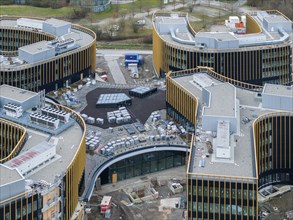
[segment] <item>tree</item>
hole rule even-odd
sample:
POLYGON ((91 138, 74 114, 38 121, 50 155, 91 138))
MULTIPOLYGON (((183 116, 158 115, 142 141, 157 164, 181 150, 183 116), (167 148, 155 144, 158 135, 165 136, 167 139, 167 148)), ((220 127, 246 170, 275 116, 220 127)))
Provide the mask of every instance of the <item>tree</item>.
POLYGON ((187 6, 188 9, 190 13, 192 13, 194 8, 194 5, 191 3, 190 2, 187 6))
POLYGON ((70 18, 73 19, 80 19, 86 17, 86 16, 88 12, 88 10, 87 9, 80 6, 74 6, 73 9, 72 13, 70 14, 70 18))
POLYGON ((182 0, 183 8, 185 5, 185 0, 182 0))
POLYGON ((160 9, 162 10, 163 9, 164 1, 165 0, 160 0, 160 9))
POLYGON ((137 24, 137 23, 133 18, 131 21, 131 26, 133 30, 134 33, 138 33, 139 27, 137 24))

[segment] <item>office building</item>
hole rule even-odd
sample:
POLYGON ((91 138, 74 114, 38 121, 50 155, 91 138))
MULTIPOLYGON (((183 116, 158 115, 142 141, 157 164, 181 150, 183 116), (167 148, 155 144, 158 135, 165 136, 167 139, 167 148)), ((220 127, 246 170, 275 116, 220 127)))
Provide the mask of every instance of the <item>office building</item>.
POLYGON ((200 32, 196 33, 189 23, 187 13, 154 13, 153 18, 153 59, 155 70, 160 77, 164 77, 167 72, 195 68, 199 66, 207 66, 213 68, 215 72, 221 75, 235 80, 257 85, 264 85, 265 83, 276 84, 286 84, 292 80, 292 48, 290 48, 290 41, 292 41, 292 23, 287 17, 276 11, 259 11, 255 12, 250 12, 238 19, 239 23, 235 23, 233 16, 226 22, 228 27, 227 31, 217 32, 200 32), (234 22, 234 28, 229 24, 234 22), (241 27, 235 29, 235 25, 241 27))

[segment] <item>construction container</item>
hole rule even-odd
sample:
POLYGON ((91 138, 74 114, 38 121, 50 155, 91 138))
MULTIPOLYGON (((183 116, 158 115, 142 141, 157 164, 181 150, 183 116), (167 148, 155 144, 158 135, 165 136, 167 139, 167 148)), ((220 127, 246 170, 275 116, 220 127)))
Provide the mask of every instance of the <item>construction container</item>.
POLYGON ((81 114, 81 117, 86 121, 88 117, 86 114, 81 114))
POLYGON ((156 135, 156 141, 160 141, 161 139, 160 135, 156 135))
POLYGON ((107 118, 115 116, 114 115, 114 113, 112 112, 107 112, 107 118))
POLYGON ((90 150, 94 150, 95 149, 95 145, 93 144, 92 143, 89 147, 90 150))
POLYGON ((108 120, 109 123, 115 123, 116 121, 116 117, 109 117, 108 120))
POLYGON ((95 122, 95 118, 91 117, 88 117, 86 121, 87 121, 88 124, 94 124, 95 122))
POLYGON ((139 138, 136 136, 133 137, 134 141, 134 144, 138 144, 139 142, 139 138))
POLYGON ((130 144, 133 145, 135 144, 133 143, 135 143, 133 139, 130 139, 130 144))
POLYGON ((125 120, 121 117, 117 117, 119 118, 116 118, 116 123, 119 124, 123 123, 124 121, 125 120))
POLYGON ((105 124, 104 123, 104 119, 100 118, 96 118, 96 124, 101 125, 105 124))
POLYGON ((117 118, 122 117, 122 115, 119 111, 119 113, 115 113, 114 116, 117 118))

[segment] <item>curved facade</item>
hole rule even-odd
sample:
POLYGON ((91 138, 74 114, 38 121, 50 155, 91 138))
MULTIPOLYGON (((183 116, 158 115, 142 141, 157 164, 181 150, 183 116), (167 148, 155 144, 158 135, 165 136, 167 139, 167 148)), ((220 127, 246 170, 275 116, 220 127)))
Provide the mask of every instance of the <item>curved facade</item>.
POLYGON ((255 120, 253 125, 254 141, 257 156, 258 178, 258 185, 259 189, 261 189, 268 185, 284 183, 285 184, 293 184, 293 138, 293 112, 282 112, 278 113, 273 113, 265 114, 261 116, 255 120))
MULTIPOLYGON (((81 116, 69 108, 51 103, 47 103, 53 108, 60 111, 71 114, 67 125, 64 121, 57 130, 61 133, 48 135, 46 132, 56 132, 46 127, 36 127, 21 116, 18 120, 27 127, 27 129, 13 122, 15 119, 11 121, 6 119, 0 118, 0 132, 1 162, 0 166, 1 176, 6 177, 0 179, 0 218, 3 219, 61 219, 68 220, 73 218, 73 216, 83 216, 83 209, 78 199, 82 194, 84 187, 84 178, 86 155, 86 147, 85 142, 86 130, 86 126, 81 116), (53 153, 53 157, 39 160, 38 154, 44 151, 48 155, 53 153), (25 164, 28 160, 30 164, 28 172, 25 164), (35 163, 40 163, 37 168, 33 168, 35 163), (38 153, 40 146, 42 149, 45 145, 46 147, 38 153), (60 142, 59 137, 63 138, 60 142), (38 130, 36 133, 34 129, 38 130)), ((4 113, 0 117, 6 117, 4 113)), ((24 111, 23 115, 28 114, 24 111)), ((2 99, 1 103, 5 102, 2 99)), ((25 105, 23 107, 25 111, 25 105)))
MULTIPOLYGON (((84 27, 74 24, 67 23, 71 25, 69 33, 64 33, 64 36, 68 36, 68 39, 74 39, 75 45, 72 49, 56 52, 54 56, 33 62, 27 63, 19 59, 19 49, 26 46, 39 47, 34 45, 39 42, 50 42, 60 38, 62 42, 62 35, 52 32, 47 32, 39 28, 32 28, 26 24, 22 26, 18 25, 19 21, 18 20, 23 18, 1 16, 0 25, 0 49, 3 56, 1 57, 0 78, 0 84, 6 84, 33 91, 38 91, 46 88, 46 92, 60 88, 77 81, 87 76, 95 70, 96 64, 96 36, 94 32, 84 27)), ((32 22, 46 22, 51 19, 46 20, 36 19, 30 19, 27 23, 32 22)), ((61 23, 65 21, 58 20, 54 23, 61 23)), ((39 56, 34 50, 35 57, 39 56)))
MULTIPOLYGON (((207 66, 212 68, 218 73, 229 78, 252 84, 263 85, 266 83, 285 84, 292 80, 290 75, 292 71, 290 65, 292 60, 289 56, 293 54, 289 42, 289 36, 292 32, 292 29, 278 35, 275 28, 274 32, 267 31, 263 26, 258 17, 258 12, 246 14, 246 34, 242 35, 232 34, 228 32, 221 32, 217 33, 211 32, 203 32, 195 33, 189 23, 185 13, 172 14, 156 13, 153 16, 153 59, 155 70, 159 76, 164 77, 167 72, 189 69, 199 66, 207 66), (260 39, 254 42, 253 39, 260 39)), ((281 20, 288 23, 291 29, 291 21, 284 16, 277 12, 268 12, 266 16, 279 16, 281 20)))
POLYGON ((262 193, 263 189, 267 189, 275 185, 293 185, 293 166, 292 162, 293 156, 292 140, 293 134, 293 111, 288 111, 286 106, 287 102, 292 107, 293 99, 292 86, 287 86, 267 84, 263 87, 231 79, 220 74, 207 67, 199 67, 193 69, 171 72, 166 75, 166 89, 167 112, 169 116, 173 118, 185 127, 193 127, 195 134, 191 140, 190 153, 187 168, 187 219, 193 220, 198 219, 259 219, 259 211, 258 202, 267 199, 262 193), (241 133, 237 127, 233 132, 233 119, 230 109, 240 125, 241 133), (280 104, 278 106, 268 105, 263 101, 280 104), (218 127, 209 126, 215 122, 218 127), (234 90, 226 90, 230 87, 234 87, 234 90), (223 128, 223 123, 228 126, 223 128), (289 98, 281 101, 284 97, 289 98), (225 142, 225 132, 227 140, 225 142))
POLYGON ((26 129, 23 127, 17 124, 10 121, 8 121, 2 118, 0 118, 0 146, 4 146, 0 148, 0 163, 3 163, 7 161, 17 155, 17 154, 21 149, 26 139, 26 129))
POLYGON ((166 88, 168 92, 166 94, 166 102, 167 114, 169 115, 181 124, 184 124, 188 126, 186 127, 193 127, 196 123, 196 117, 198 105, 198 102, 197 97, 193 96, 189 91, 184 88, 183 88, 170 76, 169 72, 166 77, 166 88))

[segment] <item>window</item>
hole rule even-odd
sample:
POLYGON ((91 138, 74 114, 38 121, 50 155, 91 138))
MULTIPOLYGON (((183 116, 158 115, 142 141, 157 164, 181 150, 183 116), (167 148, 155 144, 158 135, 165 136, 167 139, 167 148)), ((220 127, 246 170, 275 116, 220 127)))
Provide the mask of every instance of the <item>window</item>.
POLYGON ((32 204, 33 203, 29 203, 28 205, 27 212, 29 215, 32 211, 32 206, 31 208, 32 204))
POLYGON ((208 212, 208 203, 204 203, 204 210, 203 208, 204 212, 208 212))
POLYGON ((210 186, 210 197, 214 197, 213 190, 212 186, 211 188, 210 186))
POLYGON ((197 202, 193 202, 193 209, 191 210, 196 211, 197 211, 197 202))
POLYGON ((235 189, 232 189, 232 198, 235 199, 236 197, 235 189))
POLYGON ((10 212, 7 212, 5 215, 5 220, 10 220, 10 212))
POLYGON ((193 190, 192 195, 196 196, 197 194, 196 187, 194 186, 193 185, 192 192, 193 190))
POLYGON ((218 213, 219 211, 219 204, 215 204, 215 213, 218 213))
POLYGON ((198 195, 201 196, 202 196, 202 186, 198 186, 198 195))
POLYGON ((202 203, 198 203, 198 211, 201 212, 202 212, 202 203))
POLYGON ((204 196, 207 197, 208 195, 208 187, 206 186, 204 186, 204 196))
POLYGON ((247 190, 244 190, 243 193, 243 197, 245 201, 247 198, 247 190))

